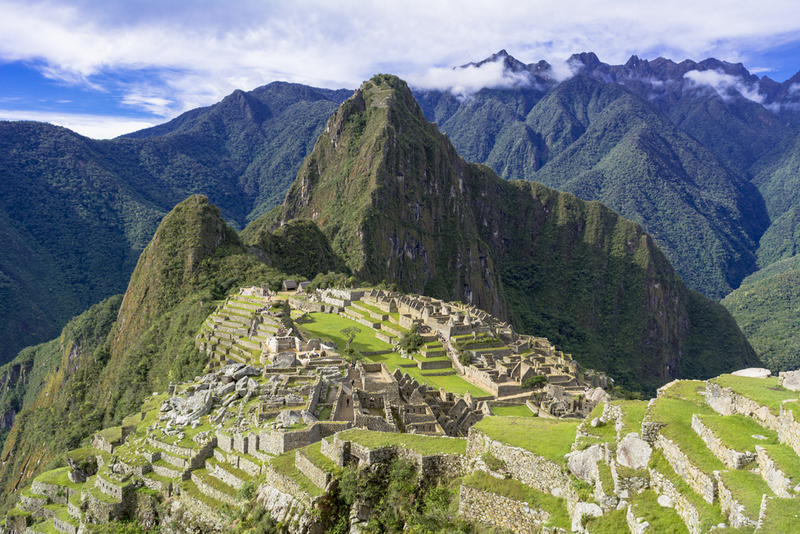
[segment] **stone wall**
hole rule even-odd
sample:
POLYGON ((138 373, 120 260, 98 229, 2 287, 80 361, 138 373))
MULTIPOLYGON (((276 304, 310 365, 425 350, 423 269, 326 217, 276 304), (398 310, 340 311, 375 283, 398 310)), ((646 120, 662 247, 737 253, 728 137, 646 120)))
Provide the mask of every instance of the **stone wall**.
POLYGON ((736 528, 748 526, 757 526, 757 521, 745 515, 744 507, 735 499, 730 491, 724 485, 719 472, 714 472, 718 485, 718 492, 721 509, 723 513, 727 515, 730 526, 736 528))
POLYGON ((279 491, 290 495, 307 508, 312 508, 315 500, 310 498, 294 480, 278 472, 270 466, 265 470, 265 484, 279 491))
POLYGON ((212 485, 205 483, 201 477, 200 477, 194 473, 190 476, 192 481, 197 487, 200 492, 222 503, 226 503, 232 506, 237 506, 237 500, 231 496, 214 488, 212 485))
POLYGON ((762 477, 777 496, 783 498, 790 498, 795 496, 793 489, 794 486, 792 480, 787 477, 781 470, 777 468, 764 447, 756 446, 756 453, 761 475, 762 477))
POLYGON ((645 534, 650 528, 650 523, 639 517, 636 517, 633 511, 633 506, 628 506, 626 514, 626 518, 627 524, 631 534, 645 534))
POLYGON ((706 381, 705 399, 706 403, 714 410, 723 415, 741 414, 752 418, 762 426, 778 432, 780 428, 780 422, 778 417, 772 414, 767 406, 762 406, 748 398, 734 392, 729 388, 724 388, 717 384, 710 381, 706 381))
POLYGON ((514 500, 503 496, 462 485, 460 489, 459 504, 459 514, 468 519, 497 526, 518 533, 526 533, 542 532, 542 526, 549 521, 550 515, 547 511, 531 508, 528 503, 514 500))
POLYGON ((701 534, 699 513, 693 504, 682 494, 677 489, 672 482, 656 469, 649 468, 651 488, 655 490, 660 495, 665 495, 672 500, 674 508, 685 524, 690 534, 701 534))
POLYGON ((316 466, 305 454, 298 450, 295 455, 295 467, 315 484, 320 490, 325 490, 332 479, 332 475, 316 466))
MULTIPOLYGON (((614 483, 614 493, 622 499, 629 499, 631 494, 637 494, 644 490, 649 488, 650 482, 648 477, 644 476, 623 476, 619 474, 617 461, 612 459, 608 464, 611 472, 614 483)), ((640 473, 638 470, 636 473, 640 473)))
POLYGON ((323 312, 324 310, 322 305, 318 303, 310 302, 306 300, 290 297, 288 300, 292 308, 299 309, 308 312, 323 312))
POLYGON ((152 437, 148 436, 147 441, 151 446, 157 449, 160 449, 174 455, 185 457, 191 457, 194 453, 193 449, 187 447, 183 447, 167 443, 152 437))
POLYGON ((729 448, 714 434, 712 430, 705 426, 697 414, 693 414, 692 418, 691 427, 703 441, 712 453, 724 463, 729 469, 743 469, 757 459, 754 452, 746 451, 741 452, 729 448))
POLYGON ((778 433, 780 442, 789 445, 800 456, 800 424, 795 419, 795 415, 792 410, 786 410, 782 404, 780 409, 779 422, 780 424, 778 433))
POLYGON ((690 462, 688 458, 675 443, 659 434, 655 446, 661 450, 665 458, 676 473, 699 495, 710 504, 713 504, 717 497, 717 484, 715 479, 704 473, 690 462))
POLYGON ((565 499, 571 513, 577 498, 569 477, 559 465, 534 453, 493 440, 473 427, 469 429, 467 449, 467 458, 477 458, 487 452, 504 462, 508 473, 515 479, 533 488, 565 499))
POLYGON ((50 499, 51 502, 57 504, 66 505, 68 501, 68 488, 61 486, 39 482, 34 480, 30 490, 32 494, 43 495, 50 499))

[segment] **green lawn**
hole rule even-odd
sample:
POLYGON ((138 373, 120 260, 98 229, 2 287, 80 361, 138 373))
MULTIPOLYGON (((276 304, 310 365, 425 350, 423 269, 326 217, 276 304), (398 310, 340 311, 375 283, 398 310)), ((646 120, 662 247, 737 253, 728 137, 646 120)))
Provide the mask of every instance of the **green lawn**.
MULTIPOLYGON (((313 322, 303 323, 300 327, 312 337, 334 341, 341 351, 346 345, 346 340, 340 330, 348 327, 355 326, 361 330, 354 339, 350 347, 357 351, 371 352, 387 350, 393 350, 393 346, 375 337, 375 331, 350 319, 345 318, 335 314, 315 313, 308 313, 313 322)), ((445 390, 456 394, 463 395, 468 391, 474 396, 489 396, 489 393, 456 375, 446 376, 426 376, 416 367, 400 368, 402 373, 407 373, 419 382, 425 384, 434 389, 444 388, 445 390)), ((403 358, 396 352, 365 357, 365 361, 376 363, 385 362, 391 373, 402 364, 417 364, 414 360, 403 358)))
POLYGON ((660 506, 657 501, 657 495, 652 490, 646 490, 633 496, 632 501, 633 511, 636 517, 642 517, 651 524, 650 531, 661 534, 689 534, 687 527, 676 511, 672 508, 660 506))
POLYGON ((733 496, 739 503, 745 507, 745 515, 755 520, 758 518, 763 494, 774 495, 770 488, 760 475, 752 473, 747 470, 726 470, 721 472, 720 476, 726 488, 730 490, 733 496))
POLYGON ((727 387, 740 394, 762 405, 767 406, 774 415, 778 415, 781 402, 788 399, 797 399, 800 395, 798 392, 794 392, 778 386, 778 377, 760 378, 754 378, 729 375, 722 375, 718 377, 710 380, 710 381, 718 384, 723 387, 727 387))
POLYGON ((648 405, 648 401, 640 401, 633 400, 629 401, 617 401, 613 403, 621 406, 623 415, 622 417, 623 427, 620 435, 623 437, 634 432, 640 435, 641 431, 641 425, 648 405))
POLYGON ((411 434, 376 432, 359 429, 352 429, 339 433, 340 440, 355 442, 371 449, 389 446, 402 446, 408 449, 413 450, 423 455, 444 454, 466 454, 467 439, 462 438, 440 437, 411 434))
POLYGON ((678 398, 663 397, 656 399, 651 410, 652 420, 667 425, 660 430, 664 436, 677 444, 693 463, 709 476, 712 476, 713 471, 725 469, 724 465, 708 448, 702 440, 691 427, 692 414, 709 415, 717 414, 710 407, 678 398))
POLYGON ((794 532, 800 532, 800 513, 795 499, 784 499, 774 498, 767 501, 765 515, 762 527, 759 531, 759 534, 786 534, 794 532))
POLYGON ((702 403, 704 403, 704 397, 698 393, 705 390, 705 382, 698 380, 680 380, 670 386, 666 391, 668 395, 678 396, 687 400, 702 403))
POLYGON ((491 409, 494 415, 499 416, 529 417, 533 417, 533 412, 524 404, 520 405, 506 406, 493 406, 491 409))
POLYGON ((544 419, 544 418, 486 417, 472 427, 479 430, 490 437, 511 446, 519 447, 553 461, 558 464, 564 464, 564 456, 569 453, 576 436, 576 430, 580 421, 544 419))
POLYGON ((77 484, 70 481, 68 477, 69 467, 64 467, 45 472, 38 476, 35 480, 42 483, 50 484, 77 490, 80 490, 83 486, 83 484, 77 484))

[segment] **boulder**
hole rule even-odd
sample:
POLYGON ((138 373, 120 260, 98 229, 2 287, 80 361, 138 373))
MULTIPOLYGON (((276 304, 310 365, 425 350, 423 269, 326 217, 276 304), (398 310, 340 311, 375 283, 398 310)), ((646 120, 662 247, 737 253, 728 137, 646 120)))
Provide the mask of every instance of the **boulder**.
POLYGON ((298 361, 295 353, 287 351, 277 354, 272 360, 272 364, 266 367, 273 368, 288 368, 297 367, 298 361))
POLYGON ((310 424, 308 425, 318 422, 318 419, 312 413, 307 410, 301 410, 301 415, 305 424, 310 424))
POLYGON ((301 413, 294 410, 282 410, 276 417, 276 423, 278 426, 289 427, 295 424, 300 423, 303 419, 301 413))
POLYGON ((800 370, 793 371, 785 371, 780 373, 779 378, 779 385, 783 386, 783 387, 792 391, 800 391, 800 370))
POLYGON ((617 448, 617 462, 621 465, 637 470, 646 468, 653 450, 650 445, 639 437, 637 433, 630 433, 624 438, 620 442, 617 448))
POLYGON ((586 392, 585 399, 592 402, 607 402, 611 400, 611 398, 609 394, 601 388, 597 387, 598 388, 591 388, 586 392))
POLYGON ((234 391, 236 387, 234 383, 226 383, 228 384, 223 384, 216 387, 214 391, 214 395, 219 398, 223 397, 234 391))
POLYGON ((603 510, 596 503, 577 502, 575 506, 572 522, 572 532, 581 533, 589 532, 583 527, 583 517, 599 517, 603 515, 603 510))
POLYGON ((658 497, 657 501, 659 505, 663 507, 670 508, 674 507, 674 504, 673 499, 666 495, 662 495, 658 497))
POLYGON ((244 367, 237 370, 232 376, 233 379, 237 381, 244 377, 248 377, 259 376, 263 373, 258 369, 252 365, 248 365, 244 367))
POLYGON ((585 481, 592 481, 594 478, 594 474, 597 468, 597 462, 603 460, 605 456, 605 451, 601 445, 595 444, 584 450, 578 451, 574 451, 568 455, 568 467, 573 474, 578 478, 585 481))
POLYGON ((767 369, 763 368, 747 368, 730 373, 735 376, 749 377, 754 378, 766 378, 771 376, 771 372, 767 369))
POLYGON ((180 406, 176 411, 179 414, 173 420, 176 425, 182 426, 190 424, 205 415, 209 413, 213 404, 213 395, 211 391, 205 390, 194 395, 180 406))

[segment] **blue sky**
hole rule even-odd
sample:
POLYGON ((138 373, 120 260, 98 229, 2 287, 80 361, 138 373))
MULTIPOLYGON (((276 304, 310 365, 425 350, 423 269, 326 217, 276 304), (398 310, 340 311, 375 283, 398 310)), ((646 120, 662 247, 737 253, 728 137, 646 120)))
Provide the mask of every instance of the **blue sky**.
MULTIPOLYGON (((576 52, 593 51, 606 63, 624 63, 632 53, 649 60, 661 56, 675 60, 715 58, 742 63, 753 73, 782 81, 800 71, 800 3, 780 0, 764 2, 729 0, 680 1, 626 0, 520 0, 330 1, 103 0, 41 1, 0 0, 0 119, 45 121, 65 126, 90 137, 105 138, 164 122, 187 110, 215 103, 237 88, 249 90, 277 79, 330 88, 354 88, 378 71, 398 74, 413 84, 448 87, 450 67, 485 58, 503 48, 526 64, 543 59, 557 65, 576 52)), ((470 89, 492 82, 491 77, 473 80, 470 89)))

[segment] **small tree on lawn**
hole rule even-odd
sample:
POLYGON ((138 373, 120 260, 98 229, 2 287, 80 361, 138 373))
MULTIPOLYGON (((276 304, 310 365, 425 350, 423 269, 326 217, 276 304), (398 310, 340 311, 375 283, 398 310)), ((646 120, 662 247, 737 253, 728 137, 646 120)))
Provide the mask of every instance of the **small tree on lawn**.
MULTIPOLYGON (((361 333, 361 331, 358 327, 351 326, 340 330, 340 333, 344 334, 346 338, 346 344, 345 353, 349 356, 354 357, 354 352, 350 346, 352 342, 358 333, 361 333)), ((350 362, 354 363, 354 358, 352 358, 350 362)))

